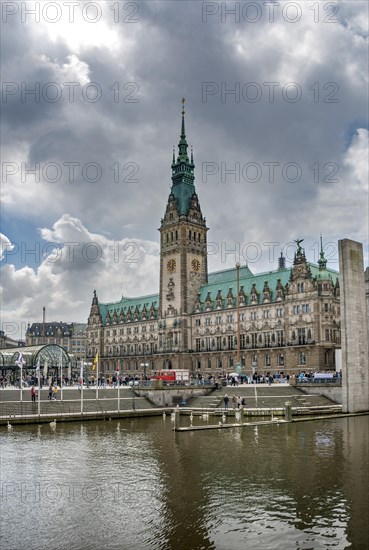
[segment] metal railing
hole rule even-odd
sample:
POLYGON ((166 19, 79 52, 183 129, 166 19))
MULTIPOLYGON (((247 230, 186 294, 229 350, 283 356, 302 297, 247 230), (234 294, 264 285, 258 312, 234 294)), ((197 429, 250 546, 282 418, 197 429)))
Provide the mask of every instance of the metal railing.
MULTIPOLYGON (((46 400, 42 400, 40 404, 40 417, 80 416, 85 415, 95 414, 103 417, 110 413, 118 412, 118 401, 116 397, 111 398, 107 398, 87 400, 83 400, 83 407, 81 415, 81 400, 58 400, 52 401, 46 400)), ((0 419, 4 420, 34 418, 38 418, 38 403, 29 401, 15 402, 6 401, 0 403, 0 419)), ((119 399, 119 411, 123 412, 132 410, 131 404, 132 398, 128 395, 119 399)), ((136 396, 136 400, 145 399, 136 396)))
POLYGON ((321 378, 313 379, 315 378, 309 379, 305 378, 301 380, 297 379, 296 380, 296 385, 305 385, 312 384, 319 385, 326 384, 333 385, 342 386, 342 378, 321 378))

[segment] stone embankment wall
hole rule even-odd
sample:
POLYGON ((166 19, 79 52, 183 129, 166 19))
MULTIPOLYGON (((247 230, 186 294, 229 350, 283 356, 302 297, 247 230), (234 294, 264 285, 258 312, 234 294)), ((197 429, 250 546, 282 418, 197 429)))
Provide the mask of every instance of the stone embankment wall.
POLYGON ((321 395, 329 399, 338 404, 342 404, 342 385, 334 385, 326 386, 314 384, 304 384, 303 386, 299 384, 298 389, 306 394, 321 395))
POLYGON ((199 396, 209 395, 214 389, 213 387, 209 388, 204 387, 198 388, 181 386, 177 387, 168 387, 161 389, 155 389, 151 388, 143 389, 136 389, 135 393, 141 397, 146 397, 155 405, 159 407, 170 407, 178 405, 182 403, 188 402, 191 398, 199 396))

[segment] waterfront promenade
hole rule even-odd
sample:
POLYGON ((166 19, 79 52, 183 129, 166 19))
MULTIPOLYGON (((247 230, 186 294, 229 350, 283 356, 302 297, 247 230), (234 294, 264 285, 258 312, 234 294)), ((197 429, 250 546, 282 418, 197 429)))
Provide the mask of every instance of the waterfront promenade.
MULTIPOLYGON (((31 402, 31 388, 24 389, 22 393, 22 401, 20 401, 20 389, 8 388, 0 390, 0 424, 19 423, 49 422, 56 418, 60 421, 105 419, 120 417, 153 416, 172 412, 177 406, 173 403, 164 408, 155 406, 152 401, 140 394, 146 388, 123 386, 119 388, 99 388, 97 400, 96 395, 96 388, 84 388, 83 393, 76 387, 63 387, 63 393, 59 389, 55 400, 48 400, 48 388, 44 387, 40 393, 40 401, 31 402)), ((196 415, 206 412, 218 416, 223 414, 225 393, 230 397, 228 415, 233 417, 238 409, 233 402, 233 396, 244 398, 243 416, 284 415, 286 401, 290 402, 293 414, 298 415, 329 413, 340 413, 341 407, 323 396, 303 393, 298 389, 287 384, 254 384, 249 385, 229 386, 213 390, 211 394, 197 396, 181 404, 181 414, 187 414, 191 412, 196 415)))

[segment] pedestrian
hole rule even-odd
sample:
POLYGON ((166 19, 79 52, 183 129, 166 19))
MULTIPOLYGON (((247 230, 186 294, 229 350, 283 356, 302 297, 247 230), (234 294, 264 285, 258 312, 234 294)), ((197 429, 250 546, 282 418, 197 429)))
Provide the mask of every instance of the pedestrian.
POLYGON ((224 409, 227 410, 228 410, 229 398, 227 394, 225 394, 223 401, 224 399, 224 409))
POLYGON ((235 410, 236 409, 237 399, 235 395, 233 395, 232 400, 233 409, 235 410))
POLYGON ((53 386, 50 384, 49 388, 48 397, 49 400, 52 400, 53 394, 53 386))
POLYGON ((36 393, 34 384, 31 388, 31 398, 32 402, 35 402, 36 398, 36 393))
POLYGON ((53 398, 51 399, 56 400, 57 392, 58 392, 58 388, 59 387, 55 386, 53 388, 53 398))

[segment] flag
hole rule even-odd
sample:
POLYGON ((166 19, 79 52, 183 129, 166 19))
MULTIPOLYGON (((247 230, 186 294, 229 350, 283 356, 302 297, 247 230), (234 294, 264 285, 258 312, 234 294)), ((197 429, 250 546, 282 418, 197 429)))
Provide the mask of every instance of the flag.
POLYGON ((20 351, 17 361, 18 366, 22 366, 23 364, 23 355, 20 351))
POLYGON ((40 371, 40 359, 39 357, 36 365, 36 373, 39 377, 40 371))
POLYGON ((45 361, 44 366, 43 372, 44 378, 46 378, 48 374, 48 365, 47 361, 45 361))
POLYGON ((94 371, 96 370, 98 362, 98 352, 97 352, 93 362, 91 370, 94 371))

